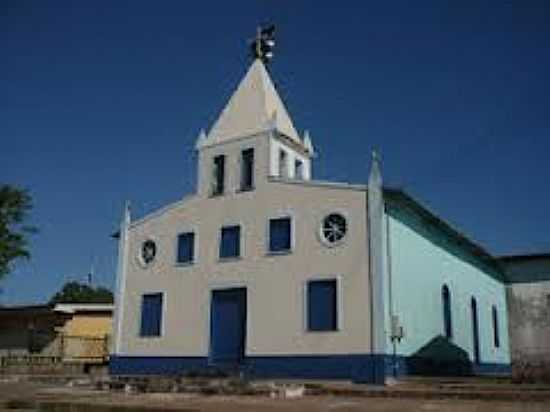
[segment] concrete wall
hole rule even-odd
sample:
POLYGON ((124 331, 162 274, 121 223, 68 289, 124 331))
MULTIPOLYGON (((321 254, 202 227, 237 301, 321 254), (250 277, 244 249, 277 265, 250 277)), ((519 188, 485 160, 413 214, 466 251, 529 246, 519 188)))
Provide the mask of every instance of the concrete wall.
POLYGON ((400 323, 404 328, 404 339, 396 345, 397 354, 409 356, 414 354, 436 336, 444 334, 442 298, 442 287, 445 283, 450 290, 452 306, 453 343, 468 352, 473 361, 473 340, 470 304, 473 295, 477 301, 480 336, 480 363, 508 364, 510 360, 509 350, 505 286, 493 278, 485 271, 456 256, 448 242, 448 248, 442 246, 446 241, 438 242, 433 238, 434 234, 428 236, 417 231, 409 215, 394 212, 386 216, 386 228, 390 238, 389 247, 391 260, 388 280, 391 284, 391 298, 388 282, 387 289, 388 312, 386 321, 388 332, 388 354, 393 350, 390 339, 390 310, 399 317, 400 323), (500 348, 494 346, 491 309, 492 305, 497 306, 500 336, 500 348))
POLYGON ((530 283, 518 283, 507 286, 512 363, 514 377, 519 380, 541 380, 550 381, 550 280, 530 283))
POLYGON ((207 356, 209 351, 210 297, 213 289, 246 286, 248 295, 246 355, 360 354, 369 353, 369 301, 366 202, 366 191, 310 184, 299 184, 268 180, 269 162, 269 135, 248 139, 237 140, 202 150, 199 157, 199 194, 132 224, 130 231, 122 326, 123 340, 119 355, 154 356, 207 356), (305 328, 305 286, 307 279, 338 278, 340 287, 341 328, 334 332, 307 332, 305 328), (139 332, 141 295, 152 292, 162 292, 164 297, 163 334, 157 338, 141 338, 139 332), (293 223, 293 251, 284 255, 270 255, 267 250, 269 218, 291 216, 293 223), (319 239, 320 222, 325 215, 337 210, 347 216, 349 230, 346 241, 338 247, 328 248, 319 239), (218 252, 221 226, 241 224, 241 258, 227 261, 219 261, 218 252), (240 150, 255 147, 255 191, 239 193, 240 169, 240 150), (176 265, 176 240, 178 233, 194 229, 196 242, 196 263, 189 265, 176 265), (212 157, 221 153, 226 155, 226 192, 223 196, 209 197, 212 157), (138 259, 142 242, 150 238, 158 244, 157 259, 145 268, 138 259))

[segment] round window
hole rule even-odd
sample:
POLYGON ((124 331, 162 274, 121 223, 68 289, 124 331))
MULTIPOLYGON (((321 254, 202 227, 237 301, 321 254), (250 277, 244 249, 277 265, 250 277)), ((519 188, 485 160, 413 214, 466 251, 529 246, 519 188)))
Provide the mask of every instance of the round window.
POLYGON ((321 233, 322 240, 327 244, 331 246, 339 243, 343 240, 347 233, 347 223, 346 218, 342 215, 337 213, 333 213, 328 215, 324 218, 322 222, 321 233))
POLYGON ((150 264, 155 258, 156 256, 157 248, 156 243, 152 240, 147 240, 142 244, 141 253, 141 258, 142 262, 146 265, 150 264))

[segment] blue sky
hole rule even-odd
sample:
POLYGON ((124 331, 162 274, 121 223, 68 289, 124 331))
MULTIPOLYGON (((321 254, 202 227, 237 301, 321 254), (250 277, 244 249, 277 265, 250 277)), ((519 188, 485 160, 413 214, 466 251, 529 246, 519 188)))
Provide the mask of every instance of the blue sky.
POLYGON ((173 201, 194 189, 195 175, 194 141, 200 128, 209 128, 248 67, 247 40, 253 36, 258 22, 273 21, 277 26, 277 49, 271 71, 299 131, 308 128, 320 155, 313 166, 315 178, 357 182, 367 181, 371 149, 381 152, 385 183, 402 187, 495 254, 549 251, 550 169, 550 79, 550 8, 542 1, 402 1, 386 2, 242 1, 238 2, 130 1, 56 2, 4 0, 0 6, 0 182, 28 187, 35 201, 32 221, 41 231, 32 238, 32 261, 18 264, 14 273, 1 282, 0 304, 40 302, 48 298, 67 280, 83 280, 93 261, 97 284, 113 286, 117 246, 109 236, 116 227, 125 198, 131 200, 136 216, 173 201))

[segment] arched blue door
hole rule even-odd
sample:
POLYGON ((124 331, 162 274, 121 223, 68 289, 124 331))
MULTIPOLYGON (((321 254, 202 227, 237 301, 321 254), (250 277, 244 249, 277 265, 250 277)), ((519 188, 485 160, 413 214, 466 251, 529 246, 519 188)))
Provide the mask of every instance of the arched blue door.
POLYGON ((215 365, 220 366, 235 366, 242 362, 244 357, 246 326, 246 288, 236 288, 232 289, 216 290, 212 292, 211 311, 210 354, 210 362, 215 365))

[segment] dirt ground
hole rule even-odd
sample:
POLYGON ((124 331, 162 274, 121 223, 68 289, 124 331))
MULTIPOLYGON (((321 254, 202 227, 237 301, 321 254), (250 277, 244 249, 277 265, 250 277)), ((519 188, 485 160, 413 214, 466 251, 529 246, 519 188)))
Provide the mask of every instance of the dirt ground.
POLYGON ((4 403, 4 410, 0 406, 0 411, 14 411, 13 407, 27 407, 26 411, 65 412, 107 412, 171 410, 190 412, 207 412, 240 411, 244 412, 279 411, 296 412, 323 411, 346 412, 364 411, 375 412, 419 411, 468 412, 535 412, 550 411, 550 403, 538 402, 471 401, 463 400, 442 400, 363 398, 336 396, 307 396, 296 400, 272 399, 265 397, 247 397, 205 396, 182 394, 130 394, 103 392, 57 385, 57 386, 25 382, 0 382, 0 404, 4 403), (33 400, 48 402, 44 407, 28 409, 33 400), (68 401, 74 405, 68 406, 68 401), (18 404, 14 400, 23 402, 18 404), (5 407, 12 406, 11 410, 5 407))

